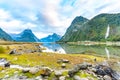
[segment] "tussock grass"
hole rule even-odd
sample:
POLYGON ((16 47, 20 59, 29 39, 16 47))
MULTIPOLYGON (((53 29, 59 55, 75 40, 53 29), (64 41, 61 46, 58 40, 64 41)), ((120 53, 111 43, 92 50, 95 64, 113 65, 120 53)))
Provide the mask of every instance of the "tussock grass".
POLYGON ((90 55, 80 54, 63 54, 47 53, 31 53, 29 54, 16 55, 2 54, 1 53, 0 58, 5 58, 11 62, 11 64, 16 64, 24 66, 47 66, 53 68, 58 68, 56 69, 60 68, 59 69, 61 68, 61 64, 58 64, 57 61, 59 59, 67 59, 71 62, 68 64, 66 64, 67 68, 70 68, 74 65, 80 63, 87 62, 94 63, 94 58, 96 58, 98 62, 101 62, 105 59, 103 58, 90 55))
POLYGON ((5 51, 4 47, 0 46, 0 53, 5 53, 5 51))

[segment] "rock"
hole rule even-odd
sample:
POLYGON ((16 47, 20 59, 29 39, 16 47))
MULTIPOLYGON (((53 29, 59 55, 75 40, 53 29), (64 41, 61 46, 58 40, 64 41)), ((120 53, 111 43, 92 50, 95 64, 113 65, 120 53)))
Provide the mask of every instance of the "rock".
POLYGON ((38 76, 34 79, 37 80, 43 80, 42 76, 38 76))
POLYGON ((112 80, 112 78, 110 76, 106 75, 102 78, 104 78, 104 80, 112 80))
POLYGON ((76 72, 77 71, 71 70, 69 72, 68 70, 68 75, 71 77, 73 77, 76 72))
POLYGON ((102 65, 98 65, 94 68, 96 68, 96 74, 99 75, 105 76, 106 75, 112 76, 112 72, 113 74, 114 72, 110 67, 102 65))
POLYGON ((66 80, 66 77, 65 76, 61 76, 60 78, 59 76, 59 80, 66 80))
POLYGON ((15 48, 14 50, 13 48, 12 52, 11 50, 9 54, 16 54, 17 53, 15 48))
POLYGON ((35 67, 32 68, 28 71, 32 74, 36 74, 39 70, 38 68, 33 68, 35 67))
POLYGON ((60 71, 55 71, 55 76, 57 77, 62 76, 62 72, 60 71))
POLYGON ((103 76, 108 74, 102 69, 97 69, 96 74, 98 75, 102 75, 103 76))
POLYGON ((91 66, 91 64, 85 63, 81 63, 83 64, 78 64, 73 67, 73 70, 72 68, 69 72, 68 70, 68 75, 71 77, 73 77, 75 73, 76 73, 80 70, 84 70, 88 68, 88 66, 91 66))
POLYGON ((62 62, 65 63, 69 63, 69 60, 66 59, 62 59, 62 62))
POLYGON ((77 65, 75 65, 74 68, 68 71, 68 75, 71 77, 73 77, 75 73, 77 73, 79 70, 79 66, 77 65))
POLYGON ((6 59, 2 58, 0 60, 0 66, 6 67, 10 67, 10 64, 6 59))
POLYGON ((80 80, 82 79, 78 76, 76 75, 72 78, 75 80, 80 80))
POLYGON ((105 67, 103 68, 104 70, 107 74, 107 75, 112 76, 112 74, 114 71, 109 67, 105 67))
POLYGON ((111 73, 112 75, 112 79, 115 80, 120 80, 120 73, 118 72, 113 71, 115 72, 111 73))
POLYGON ((57 63, 69 63, 69 60, 65 59, 59 59, 58 58, 57 63))
POLYGON ((62 68, 66 68, 66 64, 64 62, 61 66, 62 68))
POLYGON ((86 63, 82 63, 84 64, 78 64, 78 66, 80 70, 87 69, 90 64, 86 63))
POLYGON ((4 64, 4 67, 10 67, 10 63, 8 62, 4 64))
POLYGON ((27 68, 25 68, 21 70, 23 71, 21 72, 25 73, 29 72, 29 69, 27 68))
POLYGON ((51 72, 52 74, 52 69, 49 68, 49 67, 45 67, 40 70, 41 71, 41 75, 44 76, 50 76, 51 72))
POLYGON ((22 80, 20 79, 25 80, 29 77, 25 76, 19 76, 19 79, 22 80))
POLYGON ((95 73, 97 70, 98 69, 92 68, 91 71, 95 73))

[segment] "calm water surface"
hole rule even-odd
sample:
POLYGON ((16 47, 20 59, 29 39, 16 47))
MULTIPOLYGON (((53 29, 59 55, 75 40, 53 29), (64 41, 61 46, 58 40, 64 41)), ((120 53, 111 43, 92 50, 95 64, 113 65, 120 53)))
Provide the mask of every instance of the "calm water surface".
POLYGON ((44 52, 56 52, 60 53, 73 54, 87 54, 87 53, 91 55, 95 55, 103 57, 106 57, 106 60, 109 61, 112 59, 110 58, 115 58, 116 60, 112 66, 110 67, 112 67, 116 70, 120 72, 120 47, 117 47, 113 46, 109 47, 104 45, 105 46, 100 45, 102 46, 92 46, 78 45, 63 44, 48 43, 44 43, 43 46, 44 46, 48 49, 44 52))

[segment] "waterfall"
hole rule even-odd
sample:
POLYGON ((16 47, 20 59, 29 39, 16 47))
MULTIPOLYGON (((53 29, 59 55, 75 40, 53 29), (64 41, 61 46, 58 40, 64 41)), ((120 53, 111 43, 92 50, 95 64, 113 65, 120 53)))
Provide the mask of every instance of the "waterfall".
POLYGON ((105 51, 108 59, 110 59, 110 55, 109 51, 105 46, 105 51))
POLYGON ((105 39, 107 39, 109 35, 110 31, 110 27, 108 23, 107 31, 106 29, 105 39))

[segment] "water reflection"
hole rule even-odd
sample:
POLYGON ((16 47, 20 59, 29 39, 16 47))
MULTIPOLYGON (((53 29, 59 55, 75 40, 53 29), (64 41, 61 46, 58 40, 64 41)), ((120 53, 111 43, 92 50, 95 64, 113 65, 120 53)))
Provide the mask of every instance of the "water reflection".
POLYGON ((61 53, 65 53, 65 52, 62 47, 58 44, 54 43, 43 43, 43 46, 46 47, 46 50, 42 51, 45 52, 54 52, 61 53))
POLYGON ((78 54, 83 53, 87 53, 91 54, 89 53, 93 54, 102 55, 100 56, 104 55, 108 57, 108 59, 111 57, 120 57, 120 47, 114 47, 110 46, 112 47, 104 46, 91 46, 77 45, 64 44, 60 44, 63 49, 64 49, 66 53, 73 53, 71 54, 76 53, 78 54))
MULTIPOLYGON (((110 58, 114 58, 117 60, 110 66, 117 71, 119 71, 120 73, 120 47, 117 47, 113 46, 109 47, 104 45, 105 46, 82 46, 84 45, 80 46, 82 45, 77 45, 63 44, 48 43, 44 43, 43 46, 47 47, 47 51, 45 52, 56 52, 60 53, 75 54, 87 54, 87 53, 91 55, 95 55, 99 56, 103 57, 101 56, 108 58, 105 60, 109 61, 112 59, 110 58)), ((111 64, 111 62, 106 62, 109 63, 111 64)))
POLYGON ((104 45, 105 46, 91 46, 77 45, 63 44, 49 43, 43 43, 43 47, 44 46, 47 48, 46 52, 56 52, 61 53, 74 54, 74 53, 78 54, 82 54, 87 53, 96 55, 105 56, 109 59, 111 57, 118 57, 119 59, 120 55, 120 47, 117 47, 113 46, 109 47, 104 45))

